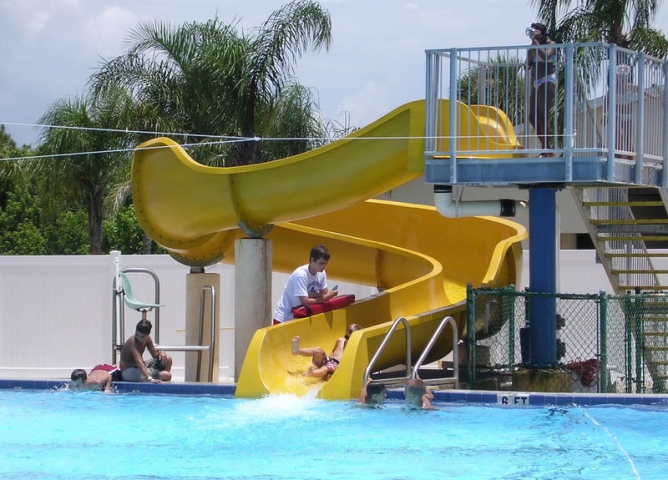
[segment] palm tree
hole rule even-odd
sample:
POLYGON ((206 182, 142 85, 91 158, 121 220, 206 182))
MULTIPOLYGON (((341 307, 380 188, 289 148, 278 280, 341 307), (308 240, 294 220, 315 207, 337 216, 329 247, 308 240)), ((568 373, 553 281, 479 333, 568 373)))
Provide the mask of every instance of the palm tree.
POLYGON ((102 227, 104 203, 113 186, 129 176, 129 154, 123 150, 128 148, 126 133, 110 130, 124 128, 126 115, 133 110, 132 102, 125 92, 118 89, 94 100, 86 97, 59 100, 52 105, 40 120, 41 124, 58 126, 45 129, 41 136, 41 153, 52 157, 27 162, 27 166, 50 191, 68 201, 84 202, 88 217, 88 231, 91 254, 102 254, 102 227))
POLYGON ((643 52, 655 57, 664 58, 668 55, 668 41, 662 33, 651 26, 662 2, 661 0, 581 0, 571 9, 572 0, 531 0, 530 5, 538 7, 538 15, 541 20, 547 23, 553 32, 553 37, 558 43, 575 42, 604 42, 643 52), (560 10, 564 12, 563 17, 557 21, 557 14, 560 10))
POLYGON ((498 55, 487 62, 484 69, 476 65, 464 72, 458 81, 459 98, 469 105, 483 104, 496 106, 506 113, 512 123, 517 124, 524 122, 524 113, 523 106, 525 94, 525 83, 523 73, 525 59, 516 57, 507 57, 503 55, 498 55))
MULTIPOLYGON (((187 137, 187 141, 207 143, 197 158, 207 157, 207 163, 228 166, 255 163, 276 158, 285 151, 249 139, 265 136, 289 136, 296 131, 307 137, 322 132, 315 101, 293 78, 295 61, 309 50, 317 51, 329 47, 331 40, 331 21, 328 13, 316 2, 309 0, 296 0, 275 11, 261 27, 249 33, 237 30, 237 23, 224 24, 218 18, 204 23, 187 23, 175 29, 163 23, 143 23, 131 33, 129 52, 104 64, 91 80, 93 94, 100 95, 117 86, 124 88, 142 108, 142 116, 133 122, 132 128, 137 130, 181 132, 198 135, 187 137), (288 111, 300 125, 279 121, 288 111), (218 141, 222 137, 231 137, 229 143, 212 146, 207 141, 218 141), (290 128, 289 132, 277 131, 279 124, 290 128)), ((310 142, 303 142, 297 150, 308 148, 310 142)))

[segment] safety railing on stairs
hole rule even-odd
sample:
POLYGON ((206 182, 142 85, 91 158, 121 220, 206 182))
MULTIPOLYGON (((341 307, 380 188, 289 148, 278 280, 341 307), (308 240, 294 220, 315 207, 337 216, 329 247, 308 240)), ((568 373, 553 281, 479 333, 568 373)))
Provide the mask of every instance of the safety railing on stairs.
POLYGON ((643 236, 640 232, 632 230, 636 220, 631 208, 633 204, 629 199, 627 187, 611 188, 589 188, 573 189, 573 193, 601 261, 616 292, 621 294, 626 290, 632 290, 636 287, 650 288, 659 286, 660 282, 651 258, 662 255, 654 253, 650 255, 645 244, 645 239, 654 237, 643 236))
POLYGON ((457 345, 459 341, 458 328, 455 321, 452 317, 448 316, 441 321, 421 354, 414 367, 412 367, 411 338, 411 334, 410 325, 404 316, 396 319, 369 363, 364 373, 363 381, 363 385, 365 385, 378 359, 384 350, 400 324, 403 324, 406 335, 406 366, 405 375, 400 377, 383 378, 380 382, 387 386, 395 386, 404 385, 409 379, 418 377, 418 372, 448 323, 451 326, 453 339, 453 368, 454 376, 446 378, 437 378, 423 379, 425 384, 434 385, 454 384, 454 388, 458 388, 459 383, 458 381, 459 369, 457 345))
POLYGON ((394 384, 404 383, 411 378, 411 364, 412 360, 411 351, 410 326, 406 318, 404 317, 398 317, 394 322, 381 344, 369 363, 364 373, 363 382, 362 384, 365 385, 379 357, 387 345, 400 324, 404 325, 406 337, 406 376, 394 378, 388 380, 384 380, 383 383, 387 386, 394 384))
MULTIPOLYGON (((198 352, 198 357, 196 375, 196 382, 201 381, 202 359, 202 352, 209 351, 207 382, 213 381, 213 370, 214 364, 213 357, 216 353, 215 316, 216 294, 215 287, 208 285, 204 285, 201 293, 198 323, 198 345, 160 345, 160 308, 154 308, 154 343, 157 350, 168 351, 198 352), (210 330, 209 341, 208 345, 203 345, 204 329, 204 317, 207 291, 210 293, 210 330)), ((120 274, 135 273, 149 274, 152 278, 155 286, 155 295, 153 303, 143 303, 148 306, 160 306, 160 286, 158 277, 154 272, 143 268, 129 268, 118 271, 114 278, 112 298, 113 302, 112 315, 112 353, 113 365, 118 362, 118 354, 122 348, 125 341, 125 308, 126 301, 124 283, 120 274)), ((135 301, 130 307, 145 313, 141 307, 143 302, 135 301)))
POLYGON ((213 372, 214 362, 212 357, 216 351, 215 309, 216 301, 216 293, 215 288, 211 285, 205 285, 201 291, 198 327, 198 345, 169 345, 155 344, 157 349, 165 351, 173 351, 196 352, 198 356, 195 382, 201 382, 202 358, 202 352, 207 351, 211 352, 208 364, 207 382, 213 381, 213 372), (203 346, 204 323, 205 303, 207 291, 209 292, 211 300, 210 311, 210 330, 209 335, 210 343, 203 346))
POLYGON ((412 377, 417 377, 420 368, 448 323, 452 327, 453 353, 453 377, 447 378, 438 378, 422 379, 426 384, 436 384, 440 385, 447 384, 453 384, 456 390, 459 385, 458 379, 459 375, 458 348, 458 344, 459 338, 457 325, 455 321, 451 316, 446 316, 440 323, 414 367, 412 377))

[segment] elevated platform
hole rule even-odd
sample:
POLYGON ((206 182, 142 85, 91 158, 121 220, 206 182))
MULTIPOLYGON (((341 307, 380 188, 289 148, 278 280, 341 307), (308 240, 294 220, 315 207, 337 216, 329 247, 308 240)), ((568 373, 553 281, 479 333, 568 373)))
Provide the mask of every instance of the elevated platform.
POLYGON ((668 172, 663 168, 668 152, 668 94, 665 87, 666 61, 612 45, 600 43, 572 44, 560 44, 427 50, 426 107, 425 178, 429 184, 484 186, 532 186, 542 184, 564 186, 635 186, 668 187, 668 172), (535 58, 550 58, 537 63, 535 58), (443 121, 444 116, 458 121, 443 121))
POLYGON ((533 157, 493 158, 458 158, 452 163, 449 158, 430 157, 425 160, 425 183, 438 184, 480 186, 535 186, 539 184, 551 185, 604 186, 629 184, 634 186, 638 179, 636 172, 640 169, 640 184, 658 186, 662 185, 662 165, 656 162, 645 162, 640 165, 631 160, 620 158, 610 159, 604 156, 560 156, 543 158, 533 157))

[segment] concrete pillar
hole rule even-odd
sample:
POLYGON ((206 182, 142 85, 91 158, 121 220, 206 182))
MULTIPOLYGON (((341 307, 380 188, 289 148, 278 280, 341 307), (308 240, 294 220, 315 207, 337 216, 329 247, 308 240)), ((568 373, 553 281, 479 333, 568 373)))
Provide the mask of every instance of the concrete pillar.
MULTIPOLYGON (((186 345, 199 345, 202 294, 205 286, 211 286, 215 289, 214 322, 215 342, 213 351, 191 352, 185 352, 185 382, 197 382, 197 374, 198 364, 200 364, 200 382, 208 381, 209 361, 213 361, 213 383, 218 382, 220 337, 219 333, 220 303, 220 275, 215 273, 189 273, 186 278, 186 345), (197 361, 201 354, 201 362, 197 361)), ((212 297, 210 291, 206 291, 204 305, 202 332, 202 345, 211 345, 211 317, 212 297)))
POLYGON ((243 238, 235 241, 235 333, 234 375, 237 382, 249 344, 256 330, 271 325, 273 311, 271 301, 272 257, 272 245, 271 240, 263 239, 243 238))

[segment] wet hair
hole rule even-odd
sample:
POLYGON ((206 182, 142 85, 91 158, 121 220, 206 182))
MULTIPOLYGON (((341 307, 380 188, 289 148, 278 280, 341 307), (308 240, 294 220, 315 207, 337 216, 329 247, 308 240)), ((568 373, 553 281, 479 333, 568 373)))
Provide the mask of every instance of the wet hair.
POLYGON ((138 323, 136 327, 136 332, 146 335, 150 334, 152 329, 152 325, 150 321, 145 319, 141 319, 138 323))
POLYGON ((414 404, 417 406, 422 406, 422 396, 427 392, 426 387, 422 379, 416 378, 411 378, 406 382, 405 393, 405 399, 409 402, 414 404))
POLYGON ((356 324, 351 324, 347 329, 344 337, 346 340, 347 341, 352 333, 356 331, 361 330, 362 328, 360 325, 356 324))
POLYGON ((376 396, 381 395, 385 396, 386 388, 384 384, 380 383, 369 383, 366 388, 367 398, 367 402, 372 401, 378 401, 372 397, 376 396))
POLYGON ((316 261, 322 258, 328 262, 330 258, 330 254, 327 248, 323 245, 316 245, 311 249, 310 254, 310 261, 316 261))
POLYGON ((85 370, 81 369, 77 369, 73 370, 70 377, 71 381, 80 381, 85 382, 87 379, 87 374, 85 370))

